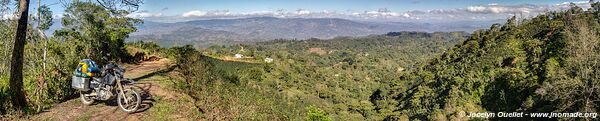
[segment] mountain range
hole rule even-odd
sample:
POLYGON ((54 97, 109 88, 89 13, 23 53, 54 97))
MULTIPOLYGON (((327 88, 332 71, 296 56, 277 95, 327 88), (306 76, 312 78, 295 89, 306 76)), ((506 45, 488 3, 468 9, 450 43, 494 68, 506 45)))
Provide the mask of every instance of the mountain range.
POLYGON ((148 21, 138 26, 138 31, 130 35, 129 41, 153 41, 162 46, 173 46, 190 44, 201 48, 213 45, 223 45, 243 43, 251 43, 276 39, 306 39, 310 38, 327 39, 342 36, 355 37, 376 34, 383 34, 394 31, 410 31, 433 32, 463 31, 470 32, 477 29, 483 28, 488 24, 501 22, 499 21, 471 22, 437 23, 413 23, 391 22, 377 22, 357 21, 335 18, 286 18, 264 17, 254 17, 250 18, 226 19, 199 20, 171 23, 164 23, 148 21))

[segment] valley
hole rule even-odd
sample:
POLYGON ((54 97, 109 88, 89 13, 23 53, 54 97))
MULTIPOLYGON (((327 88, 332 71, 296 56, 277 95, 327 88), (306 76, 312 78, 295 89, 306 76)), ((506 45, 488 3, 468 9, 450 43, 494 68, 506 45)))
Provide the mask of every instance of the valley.
POLYGON ((497 22, 501 22, 501 20, 477 22, 466 24, 461 22, 451 23, 412 23, 390 22, 372 22, 356 21, 334 18, 286 18, 264 17, 255 17, 253 18, 229 19, 221 19, 201 20, 171 23, 163 23, 147 21, 138 27, 138 32, 132 33, 128 41, 138 41, 155 42, 163 47, 180 46, 190 44, 200 48, 206 48, 215 45, 249 44, 277 39, 292 39, 301 40, 313 38, 320 39, 332 39, 336 37, 361 37, 371 35, 379 35, 394 31, 442 32, 463 31, 469 32, 477 29, 484 28, 489 25, 497 22))
MULTIPOLYGON (((36 17, 14 19, 7 15, 0 16, 0 53, 6 57, 0 59, 0 120, 220 120, 269 120, 344 121, 381 120, 385 121, 428 120, 596 120, 600 108, 600 2, 593 1, 536 3, 528 1, 517 1, 464 3, 467 7, 434 6, 427 10, 407 8, 406 12, 393 12, 399 9, 380 8, 376 11, 357 12, 352 10, 318 12, 301 9, 290 13, 279 8, 275 14, 272 7, 258 13, 223 10, 190 10, 179 15, 150 14, 157 11, 181 13, 183 8, 153 8, 157 1, 150 1, 152 10, 130 10, 138 5, 133 1, 106 3, 102 1, 78 1, 64 2, 58 20, 48 6, 41 6, 36 17), (101 101, 85 106, 80 100, 82 90, 71 87, 74 79, 85 81, 80 78, 111 79, 109 71, 119 71, 112 67, 97 71, 92 70, 96 64, 100 67, 110 64, 118 64, 125 68, 125 78, 135 80, 130 87, 141 92, 141 107, 129 113, 120 110, 115 100, 101 101), (169 23, 153 22, 162 19, 174 19, 169 23), (110 6, 121 3, 125 8, 110 6), (61 21, 55 26, 52 21, 61 21), (94 60, 88 65, 87 59, 94 60)), ((0 13, 13 10, 6 8, 15 1, 0 1, 0 13)), ((112 87, 104 85, 85 92, 92 94, 112 87)), ((420 5, 419 1, 401 4, 420 5)), ((357 4, 361 1, 353 1, 348 4, 357 4)), ((29 1, 20 0, 24 6, 29 1)), ((100 97, 91 94, 88 98, 100 97)))

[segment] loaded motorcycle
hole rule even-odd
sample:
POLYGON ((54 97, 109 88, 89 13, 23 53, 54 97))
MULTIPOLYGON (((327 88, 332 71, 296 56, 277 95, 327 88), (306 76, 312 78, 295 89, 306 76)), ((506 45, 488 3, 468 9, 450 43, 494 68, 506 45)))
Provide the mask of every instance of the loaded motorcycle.
POLYGON ((85 59, 80 61, 72 79, 72 87, 79 90, 81 102, 86 105, 92 105, 96 100, 107 101, 114 100, 116 97, 118 106, 125 112, 130 113, 135 113, 140 106, 141 102, 141 98, 138 92, 137 93, 134 89, 133 90, 131 84, 135 82, 133 80, 124 78, 125 70, 116 64, 108 64, 104 66, 101 70, 97 69, 97 65, 91 59, 85 59))

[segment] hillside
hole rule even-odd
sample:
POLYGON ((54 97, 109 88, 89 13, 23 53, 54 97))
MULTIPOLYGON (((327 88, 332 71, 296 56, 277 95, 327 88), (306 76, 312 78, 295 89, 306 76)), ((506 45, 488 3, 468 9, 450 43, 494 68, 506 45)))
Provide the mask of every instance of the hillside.
MULTIPOLYGON (((267 63, 265 67, 254 67, 242 69, 228 69, 238 71, 227 76, 243 88, 255 90, 261 94, 276 94, 276 100, 282 99, 295 107, 307 107, 313 105, 328 117, 339 120, 463 120, 471 119, 486 120, 482 118, 467 118, 466 114, 472 112, 554 112, 571 113, 575 112, 595 113, 599 110, 598 103, 600 88, 599 78, 600 58, 600 3, 595 3, 594 8, 585 11, 578 7, 573 7, 567 11, 551 12, 526 20, 517 20, 513 17, 504 24, 494 24, 488 29, 476 31, 465 39, 461 33, 438 33, 392 32, 385 35, 356 38, 336 38, 325 41, 317 39, 311 39, 302 41, 286 40, 277 40, 269 42, 260 42, 253 45, 213 46, 204 51, 211 54, 231 56, 237 53, 257 58, 274 58, 273 63, 267 63), (448 49, 454 43, 459 43, 448 49)), ((489 120, 502 120, 502 118, 490 118, 489 120)), ((526 115, 524 119, 536 119, 526 115)), ((208 78, 203 75, 194 78, 208 78)), ((195 67, 212 67, 204 65, 195 67)), ((201 75, 206 73, 194 73, 201 75)))
MULTIPOLYGON (((597 101, 600 97, 600 75, 600 45, 600 3, 595 3, 593 8, 585 11, 577 6, 573 7, 567 11, 557 12, 552 12, 526 20, 509 19, 506 24, 496 24, 487 29, 474 32, 467 40, 453 47, 407 75, 402 76, 395 86, 378 96, 376 106, 384 109, 390 105, 398 105, 389 109, 397 112, 389 117, 389 119, 400 119, 405 118, 427 120, 451 120, 466 119, 465 114, 471 112, 559 112, 567 113, 580 112, 598 112, 600 108, 597 101), (405 83, 411 86, 400 85, 405 83)), ((497 120, 501 118, 491 118, 497 120)))
MULTIPOLYGON (((180 69, 187 75, 194 75, 186 77, 191 90, 204 90, 199 92, 192 91, 193 95, 197 95, 201 98, 218 99, 217 104, 201 104, 212 110, 219 110, 236 115, 248 115, 244 112, 250 112, 257 111, 244 107, 234 110, 226 107, 210 106, 214 105, 227 104, 235 107, 240 104, 257 106, 261 108, 268 103, 270 108, 255 113, 254 119, 263 119, 296 120, 299 118, 307 117, 308 107, 313 110, 321 110, 335 119, 344 120, 383 120, 385 116, 375 110, 371 101, 372 94, 380 88, 386 88, 403 74, 413 69, 419 62, 423 62, 429 58, 464 39, 467 34, 463 32, 434 33, 412 32, 399 32, 399 35, 378 35, 355 38, 337 38, 326 40, 313 39, 305 40, 276 40, 249 45, 213 46, 201 52, 194 52, 190 49, 180 48, 181 57, 177 62, 184 66, 180 69), (213 58, 228 58, 236 54, 241 54, 252 60, 258 60, 263 63, 242 63, 242 61, 225 61, 213 58), (272 58, 273 62, 263 62, 264 58, 272 58), (246 95, 230 97, 234 91, 236 95, 246 95), (227 101, 217 97, 227 97, 227 101), (205 89, 212 93, 204 92, 205 89), (207 54, 212 57, 205 56, 207 54)), ((231 118, 247 119, 248 118, 235 116, 231 118)))
POLYGON ((312 38, 325 39, 329 39, 340 36, 347 36, 354 37, 365 36, 373 34, 383 34, 392 31, 422 31, 426 32, 463 31, 472 31, 496 22, 494 21, 463 23, 411 23, 389 22, 376 22, 356 21, 334 18, 285 18, 263 17, 256 17, 252 18, 228 19, 197 20, 184 22, 170 23, 146 22, 138 27, 138 32, 133 33, 128 40, 134 40, 152 41, 166 47, 181 45, 191 44, 197 47, 206 47, 213 45, 247 44, 276 39, 307 39, 312 38))

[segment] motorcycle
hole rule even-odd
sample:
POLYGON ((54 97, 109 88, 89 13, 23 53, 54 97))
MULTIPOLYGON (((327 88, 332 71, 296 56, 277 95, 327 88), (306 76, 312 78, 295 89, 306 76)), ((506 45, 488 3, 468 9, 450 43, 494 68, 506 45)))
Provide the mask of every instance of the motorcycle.
MULTIPOLYGON (((82 87, 78 88, 80 93, 80 98, 81 102, 85 105, 89 105, 93 104, 96 100, 107 101, 114 100, 116 97, 118 106, 125 112, 130 113, 135 113, 140 106, 141 102, 141 98, 139 93, 134 90, 131 85, 135 82, 133 80, 124 78, 125 70, 116 64, 107 64, 102 68, 100 76, 89 78, 81 78, 81 83, 82 87)), ((75 81, 77 77, 73 76, 75 81)))

